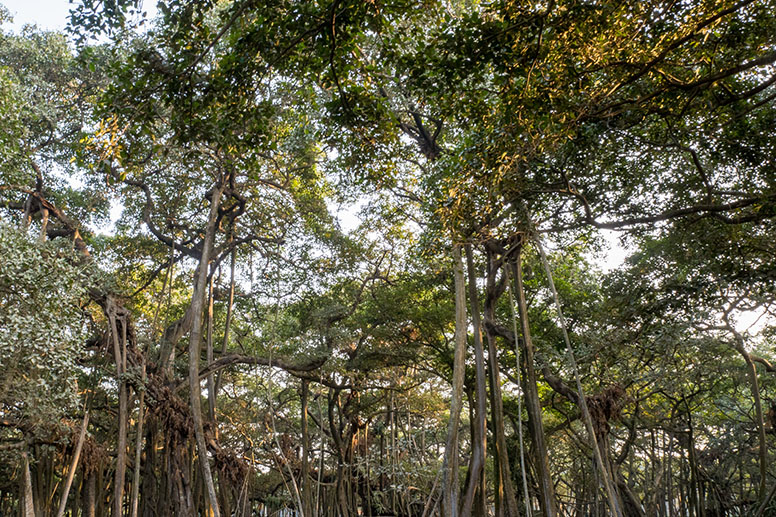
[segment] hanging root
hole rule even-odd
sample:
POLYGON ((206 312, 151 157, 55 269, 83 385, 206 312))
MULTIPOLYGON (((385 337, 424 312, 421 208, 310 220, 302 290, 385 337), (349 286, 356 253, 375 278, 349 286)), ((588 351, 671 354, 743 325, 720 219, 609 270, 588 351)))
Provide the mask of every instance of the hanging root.
POLYGON ((215 467, 221 477, 222 480, 227 480, 230 485, 235 488, 240 488, 250 472, 250 468, 246 463, 236 452, 220 449, 213 452, 215 467))
POLYGON ((595 431, 597 436, 603 436, 609 433, 610 428, 609 421, 618 418, 623 408, 627 403, 629 399, 624 389, 619 384, 615 384, 595 395, 587 397, 587 402, 590 414, 592 418, 595 431))
POLYGON ((251 468, 241 456, 233 451, 222 448, 216 439, 215 425, 209 421, 204 423, 204 428, 208 449, 212 455, 214 463, 214 467, 219 476, 220 482, 226 484, 230 489, 234 499, 238 501, 241 492, 249 478, 251 468))
POLYGON ((169 447, 185 446, 193 435, 193 425, 188 404, 184 401, 169 387, 160 379, 155 376, 149 376, 147 386, 149 413, 160 425, 164 432, 165 439, 169 447))
POLYGON ((108 454, 102 446, 91 437, 87 437, 83 445, 80 462, 84 477, 88 477, 88 475, 94 472, 98 472, 107 461, 108 459, 108 454))
POLYGON ((766 430, 773 434, 776 434, 776 400, 772 400, 770 406, 770 408, 767 414, 766 421, 766 430))

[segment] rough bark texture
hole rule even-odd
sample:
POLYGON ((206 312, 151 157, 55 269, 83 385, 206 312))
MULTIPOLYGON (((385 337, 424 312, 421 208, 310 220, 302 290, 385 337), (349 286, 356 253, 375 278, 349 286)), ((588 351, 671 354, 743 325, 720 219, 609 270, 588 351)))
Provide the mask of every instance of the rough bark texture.
MULTIPOLYGON (((130 501, 130 517, 137 517, 139 504, 139 489, 141 481, 141 461, 143 445, 145 413, 145 390, 140 392, 138 403, 138 416, 136 437, 135 450, 134 466, 132 486, 132 491, 130 501)), ((142 366, 142 381, 146 382, 145 365, 142 366)))
POLYGON ((30 470, 28 455, 25 451, 23 454, 22 452, 23 470, 23 492, 24 494, 23 499, 24 517, 35 517, 35 508, 32 484, 32 478, 30 470))

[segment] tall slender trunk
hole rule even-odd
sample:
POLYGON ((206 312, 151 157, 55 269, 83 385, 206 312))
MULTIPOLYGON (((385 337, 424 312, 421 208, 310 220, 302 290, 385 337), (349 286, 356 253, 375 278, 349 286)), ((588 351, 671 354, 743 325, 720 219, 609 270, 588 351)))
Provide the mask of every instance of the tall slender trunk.
POLYGON ((369 460, 369 422, 366 422, 363 433, 363 438, 362 455, 364 459, 366 467, 363 476, 363 491, 364 495, 362 500, 365 507, 365 511, 364 513, 366 517, 373 517, 373 500, 371 490, 371 466, 369 460))
POLYGON ((511 264, 515 285, 515 292, 517 296, 518 314, 520 320, 523 337, 523 341, 526 373, 523 384, 529 423, 529 428, 535 456, 535 465, 539 487, 539 500, 543 517, 557 517, 557 509, 554 488, 550 474, 549 461, 544 434, 541 409, 537 386, 537 378, 534 361, 534 347, 532 341, 527 311, 527 307, 523 282, 522 261, 522 245, 517 252, 517 259, 511 264))
POLYGON ((311 517, 313 514, 312 503, 313 505, 309 466, 309 456, 310 442, 308 424, 309 380, 303 379, 301 389, 301 422, 302 444, 301 472, 300 474, 302 482, 302 511, 303 517, 311 517))
POLYGON ((457 517, 459 484, 458 475, 458 433, 462 403, 464 378, 467 334, 465 288, 464 274, 460 246, 455 245, 452 251, 454 262, 455 316, 455 344, 450 417, 444 454, 442 490, 442 512, 445 517, 457 517))
POLYGON ((115 303, 109 301, 107 307, 111 328, 111 333, 113 337, 114 355, 117 371, 117 377, 119 384, 118 432, 116 469, 114 475, 114 489, 113 512, 114 517, 121 517, 123 510, 124 489, 126 472, 126 461, 128 414, 128 390, 127 383, 124 377, 126 370, 126 320, 122 320, 122 334, 120 338, 119 334, 117 320, 118 309, 115 303))
POLYGON ((96 471, 94 496, 95 498, 95 513, 101 517, 109 513, 106 510, 109 498, 105 494, 106 490, 105 489, 108 484, 107 478, 109 465, 105 465, 100 462, 96 471))
POLYGON ((329 400, 329 422, 331 434, 337 451, 337 460, 336 481, 335 485, 336 491, 336 502, 338 513, 341 517, 350 517, 351 513, 347 493, 346 465, 347 461, 344 442, 339 425, 335 422, 334 413, 334 406, 335 402, 339 396, 339 392, 336 390, 333 397, 330 391, 329 400))
POLYGON ((157 467, 159 455, 157 451, 157 438, 159 434, 157 429, 157 423, 153 418, 148 421, 146 427, 145 449, 146 454, 142 477, 143 497, 142 513, 143 517, 151 517, 156 514, 155 510, 160 501, 159 492, 164 493, 167 478, 165 474, 166 470, 163 465, 157 467), (157 468, 161 476, 161 480, 157 476, 157 468))
POLYGON ((518 394, 517 403, 517 416, 515 424, 517 428, 519 445, 519 455, 522 486, 523 491, 522 494, 525 511, 525 517, 532 517, 532 509, 531 496, 529 492, 528 487, 522 418, 522 403, 524 392, 522 378, 522 361, 520 351, 519 334, 517 326, 517 315, 510 277, 510 270, 509 263, 505 262, 503 268, 507 287, 514 344, 517 380, 523 393, 518 394))
POLYGON ((688 406, 688 457, 690 469, 690 502, 695 512, 698 517, 704 517, 703 501, 701 499, 701 495, 699 475, 695 449, 694 432, 694 428, 692 422, 692 417, 688 406))
POLYGON ((758 453, 759 469, 758 502, 762 504, 767 496, 766 490, 768 462, 767 455, 767 445, 765 424, 760 393, 759 383, 756 366, 751 356, 746 349, 743 336, 728 322, 726 322, 735 339, 735 347, 744 360, 747 366, 747 372, 755 408, 755 425, 757 426, 759 447, 758 453))
MULTIPOLYGON (((494 440, 494 491, 497 516, 518 517, 518 506, 512 479, 509 457, 507 451, 504 423, 503 405, 498 357, 498 353, 494 337, 489 330, 486 334, 488 346, 488 364, 490 391, 491 416, 492 420, 491 424, 494 440)), ((486 290, 486 298, 484 312, 486 320, 495 322, 495 307, 497 299, 503 292, 503 283, 500 292, 495 280, 499 269, 489 251, 486 290)))
MULTIPOLYGON (((324 441, 325 437, 322 405, 321 400, 322 396, 319 394, 317 403, 318 409, 319 441, 319 456, 318 473, 316 487, 315 512, 315 516, 318 517, 322 512, 321 490, 323 473, 325 462, 325 452, 324 441)), ((384 440, 381 443, 381 463, 382 461, 382 455, 384 440)))
POLYGON ((74 476, 78 466, 89 420, 89 413, 87 409, 85 413, 78 439, 63 490, 59 507, 57 513, 57 517, 63 517, 64 515, 70 490, 74 476))
POLYGON ((24 510, 23 517, 35 517, 35 508, 32 484, 32 478, 30 470, 29 460, 27 452, 22 452, 23 472, 23 506, 24 510))
POLYGON ((396 447, 395 412, 394 393, 391 390, 390 399, 389 426, 390 432, 390 456, 391 488, 391 509, 393 514, 396 515, 397 499, 396 487, 398 486, 396 478, 396 462, 397 464, 396 447))
POLYGON ((608 448, 605 443, 600 443, 596 434, 581 381, 581 377, 573 350, 559 297, 554 283, 553 276, 548 260, 542 246, 541 241, 537 237, 536 244, 547 277, 548 283, 557 312, 558 319, 565 343, 568 362, 574 375, 577 395, 577 404, 582 414, 584 423, 590 440, 596 464, 600 471, 602 484, 606 493, 611 513, 616 517, 620 517, 622 513, 621 506, 615 486, 614 478, 610 467, 604 459, 608 457, 608 448), (607 449, 602 451, 602 447, 607 449))
POLYGON ((96 513, 97 476, 94 470, 90 470, 84 481, 83 510, 83 517, 95 517, 96 513))
POLYGON ((465 248, 468 274, 468 286, 471 310, 474 339, 475 365, 475 381, 476 407, 474 429, 474 434, 472 438, 472 453, 469 466, 470 475, 469 480, 461 506, 461 513, 465 516, 470 514, 474 502, 475 490, 484 478, 485 453, 487 444, 486 425, 486 381, 484 353, 481 330, 481 323, 475 271, 471 246, 467 244, 465 248))
POLYGON ((213 189, 210 208, 200 262, 197 271, 197 275, 191 300, 192 322, 189 344, 189 381, 191 413, 203 480, 214 517, 220 517, 218 500, 208 459, 207 447, 203 424, 201 405, 201 390, 199 376, 202 333, 202 314, 207 285, 211 251, 214 244, 219 203, 224 186, 220 184, 213 189))
MULTIPOLYGON (((136 430, 135 454, 131 497, 130 498, 130 517, 137 517, 139 504, 139 491, 141 480, 141 463, 144 435, 145 407, 145 388, 140 393, 138 403, 138 417, 136 430)), ((146 380, 146 369, 145 362, 142 366, 142 380, 144 384, 146 380)))
MULTIPOLYGON (((226 318, 222 343, 221 352, 222 356, 226 354, 229 342, 230 330, 233 312, 235 289, 235 268, 236 250, 233 248, 230 255, 230 284, 226 318)), ((216 376, 214 391, 214 395, 217 400, 217 395, 220 388, 222 371, 220 369, 216 376)), ((232 235, 229 240, 233 239, 232 235)))
MULTIPOLYGON (((214 361, 213 329, 214 321, 214 307, 213 286, 214 280, 212 274, 209 279, 208 290, 207 319, 206 348, 206 360, 208 366, 214 361)), ((210 422, 215 423, 216 398, 214 373, 210 373, 206 378, 208 393, 208 418, 210 422)))

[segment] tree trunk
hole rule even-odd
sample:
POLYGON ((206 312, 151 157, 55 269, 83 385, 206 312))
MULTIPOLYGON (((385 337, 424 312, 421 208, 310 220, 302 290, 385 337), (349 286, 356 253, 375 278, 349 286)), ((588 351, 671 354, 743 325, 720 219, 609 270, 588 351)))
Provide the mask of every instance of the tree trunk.
POLYGON ((582 414, 584 423, 590 440, 596 464, 600 470, 601 480, 607 496, 607 500, 612 514, 616 517, 622 516, 620 503, 616 491, 612 473, 610 466, 604 459, 609 457, 608 448, 605 443, 600 443, 596 434, 579 373, 578 367, 571 343, 559 296, 556 290, 550 265, 542 246, 541 241, 537 237, 536 244, 547 277, 548 283, 557 312, 558 320, 564 339, 568 361, 574 376, 577 395, 577 404, 582 414), (602 451, 602 446, 607 449, 602 451))
POLYGON ((470 477, 461 506, 461 513, 465 516, 470 514, 474 502, 475 490, 484 478, 485 474, 484 470, 485 454, 487 444, 486 427, 486 379, 479 304, 476 282, 476 273, 474 269, 473 257, 471 246, 467 244, 465 249, 468 273, 468 286, 472 317, 473 332, 474 336, 476 409, 475 415, 474 432, 472 439, 472 452, 469 467, 470 477))
MULTIPOLYGON (((520 352, 520 344, 518 339, 517 316, 513 291, 510 280, 510 270, 509 263, 505 262, 503 267, 504 271, 505 281, 507 285, 510 314, 512 322, 513 342, 515 354, 517 381, 523 392, 518 394, 517 403, 517 418, 513 420, 514 425, 517 429, 519 445, 519 454, 522 488, 522 496, 525 509, 525 517, 532 517, 532 506, 531 497, 528 486, 525 450, 522 417, 522 402, 524 397, 522 364, 522 360, 520 352)), ((585 486, 583 482, 583 491, 585 486)))
MULTIPOLYGON (((207 318, 206 351, 206 362, 208 366, 213 363, 214 359, 213 329, 214 321, 213 276, 211 275, 209 280, 208 291, 207 318)), ((216 398, 214 373, 209 373, 206 380, 208 392, 208 421, 215 423, 216 398)))
MULTIPOLYGON (((498 355, 494 336, 488 330, 486 334, 488 345, 488 365, 490 389, 491 416, 492 420, 491 425, 494 438, 494 492, 497 517, 518 517, 518 507, 513 484, 509 458, 507 454, 506 440, 504 426, 503 406, 498 355)), ((486 320, 495 321, 495 307, 497 299, 503 291, 503 287, 499 290, 495 282, 495 278, 499 269, 494 263, 492 255, 488 252, 488 267, 486 293, 486 299, 484 311, 486 320)))
POLYGON ((31 471, 30 473, 29 459, 27 453, 23 451, 22 455, 23 469, 23 517, 35 517, 35 507, 33 493, 31 471))
POLYGON ((86 476, 84 483, 84 496, 83 498, 84 502, 83 513, 84 517, 96 517, 96 503, 97 481, 97 477, 95 471, 91 470, 86 476))
POLYGON ((309 380, 302 380, 301 393, 301 422, 302 444, 301 472, 300 475, 302 479, 302 517, 311 517, 313 513, 312 506, 312 493, 310 480, 309 463, 309 455, 310 443, 308 425, 308 412, 309 384, 309 380))
POLYGON ((459 485, 458 474, 458 433, 462 403, 467 337, 465 284, 460 246, 456 245, 453 247, 455 300, 455 343, 450 418, 448 426, 443 465, 442 498, 442 512, 445 517, 457 517, 459 485))
POLYGON ((338 510, 338 514, 342 517, 350 517, 350 509, 346 489, 345 469, 346 459, 346 454, 344 442, 340 427, 337 423, 334 416, 334 408, 339 397, 339 390, 329 390, 328 401, 328 416, 330 431, 337 453, 337 464, 335 490, 336 504, 338 510))
POLYGON ((74 451, 72 460, 65 483, 58 510, 57 517, 63 517, 65 512, 67 502, 69 493, 75 473, 77 469, 83 444, 85 439, 89 418, 88 409, 85 413, 75 450, 74 451))
MULTIPOLYGON (((145 397, 145 388, 140 392, 138 404, 138 416, 136 436, 134 464, 132 491, 130 501, 130 517, 137 517, 138 513, 139 499, 139 487, 141 480, 141 463, 144 434, 145 405, 144 407, 145 397)), ((144 383, 146 379, 145 363, 142 366, 142 379, 144 383)))
POLYGON ((223 189, 223 185, 218 185, 213 189, 209 214, 200 263, 199 264, 191 302, 192 323, 189 344, 189 380, 191 412, 201 471, 208 498, 214 517, 220 517, 218 500, 208 459, 208 453, 203 424, 201 405, 201 390, 199 376, 202 333, 202 314, 206 293, 210 259, 210 254, 215 240, 216 224, 220 199, 223 189))
MULTIPOLYGON (((227 351, 229 342, 230 330, 233 312, 235 289, 235 269, 236 249, 233 248, 230 255, 230 285, 225 324, 221 350, 221 354, 225 355, 227 351)), ((214 391, 214 395, 217 399, 218 392, 220 388, 222 370, 219 370, 216 376, 214 391)))
POLYGON ((160 501, 159 492, 163 493, 166 485, 166 478, 165 473, 167 469, 162 464, 158 469, 162 476, 161 481, 157 476, 157 462, 159 456, 157 452, 157 424, 153 419, 149 419, 146 428, 145 450, 146 454, 143 474, 142 479, 143 488, 142 507, 142 512, 143 517, 152 517, 156 514, 155 510, 160 501))
POLYGON ((518 249, 516 261, 511 264, 513 271, 519 316, 523 338, 525 365, 526 373, 523 384, 529 423, 529 428, 533 446, 539 491, 540 506, 544 517, 557 517, 557 511, 554 487, 550 474, 548 454, 545 441, 540 402, 537 387, 537 379, 534 362, 534 348, 532 342, 523 282, 522 261, 522 246, 518 249))
POLYGON ((762 504, 767 496, 766 490, 768 461, 767 458, 767 445, 765 423, 763 412, 756 366, 751 356, 746 350, 743 337, 728 321, 728 328, 733 333, 735 341, 735 347, 746 363, 748 376, 755 407, 755 425, 757 425, 759 446, 758 454, 760 481, 759 479, 758 498, 758 502, 762 504))
POLYGON ((128 391, 127 382, 123 377, 126 371, 126 321, 122 320, 122 334, 120 338, 117 321, 118 309, 115 303, 109 300, 107 308, 113 339, 114 351, 117 373, 117 379, 119 383, 118 435, 117 442, 116 469, 114 473, 114 486, 113 517, 120 517, 123 513, 123 501, 126 472, 126 461, 128 414, 128 391))
POLYGON ((45 242, 46 238, 47 227, 49 219, 49 210, 44 207, 40 209, 41 217, 41 228, 39 238, 39 242, 41 243, 45 242))

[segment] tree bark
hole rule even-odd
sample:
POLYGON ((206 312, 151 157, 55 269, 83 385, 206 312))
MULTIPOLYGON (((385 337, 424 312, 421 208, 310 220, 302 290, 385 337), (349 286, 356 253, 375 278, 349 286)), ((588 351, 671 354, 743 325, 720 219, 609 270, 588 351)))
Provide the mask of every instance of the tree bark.
MULTIPOLYGON (((485 330, 488 344, 488 365, 490 389, 491 416, 492 420, 491 424, 494 440, 494 491, 496 511, 496 516, 518 517, 518 508, 507 450, 504 424, 503 405, 498 357, 495 339, 492 332, 485 330)), ((504 290, 496 285, 496 276, 499 269, 494 263, 492 255, 488 252, 488 266, 486 290, 486 298, 484 310, 486 321, 495 321, 495 307, 497 299, 504 290)))
POLYGON ((220 517, 218 500, 208 459, 208 453, 203 424, 201 405, 201 390, 199 378, 199 369, 202 335, 202 316, 207 286, 211 250, 215 239, 217 214, 221 195, 223 191, 223 185, 218 185, 213 189, 210 209, 200 262, 197 271, 190 309, 192 316, 192 321, 189 344, 189 374, 190 402, 194 431, 203 479, 206 489, 209 501, 214 517, 220 517))
POLYGON ((471 245, 467 244, 465 248, 468 273, 468 284, 474 338, 476 410, 472 441, 472 452, 469 465, 470 475, 463 500, 461 504, 461 513, 465 516, 470 514, 474 501, 475 491, 484 478, 485 453, 487 444, 486 425, 486 381, 484 353, 481 330, 481 322, 475 272, 471 245))
POLYGON ((301 472, 302 484, 302 511, 303 517, 311 517, 313 513, 312 506, 312 493, 310 480, 309 463, 309 455, 310 443, 308 425, 308 414, 309 384, 309 380, 302 380, 300 400, 301 398, 301 422, 302 444, 301 472))
POLYGON ((80 458, 81 452, 85 438, 89 419, 88 409, 85 413, 75 450, 74 451, 72 460, 65 483, 58 510, 57 517, 63 517, 65 512, 69 493, 80 458))
MULTIPOLYGON (((141 480, 141 461, 144 435, 145 399, 145 388, 140 391, 138 403, 138 418, 136 436, 134 466, 132 488, 130 503, 130 517, 137 517, 138 513, 139 499, 139 487, 141 480)), ((146 376, 145 363, 142 366, 142 380, 145 384, 146 376)))
POLYGON ((46 239, 48 222, 49 220, 49 210, 43 206, 40 211, 41 215, 41 229, 39 237, 39 242, 44 243, 46 239))
MULTIPOLYGON (((235 269, 236 249, 233 247, 230 257, 230 284, 226 318, 222 343, 221 352, 222 356, 226 355, 229 342, 230 330, 233 312, 235 289, 235 269)), ((214 395, 216 399, 221 385, 221 372, 219 371, 216 376, 214 390, 214 395)))
POLYGON ((336 482, 335 486, 336 492, 336 502, 338 513, 341 517, 350 517, 351 513, 346 489, 347 487, 346 472, 347 454, 346 447, 344 443, 347 438, 343 438, 340 425, 337 424, 334 415, 334 408, 339 398, 339 390, 330 390, 328 398, 328 416, 330 431, 337 453, 337 461, 336 482))
POLYGON ((755 407, 755 423, 757 427, 759 447, 758 454, 760 481, 759 479, 758 498, 758 502, 762 505, 767 495, 766 490, 768 461, 767 458, 767 444, 765 424, 760 393, 758 376, 756 366, 751 356, 746 349, 743 336, 730 323, 726 317, 726 325, 733 335, 735 340, 735 347, 746 363, 748 376, 755 407))
POLYGON ((35 517, 35 507, 33 493, 31 471, 30 473, 29 459, 27 453, 23 451, 22 455, 23 469, 23 497, 24 517, 35 517))
POLYGON ((122 337, 119 337, 117 318, 118 307, 110 300, 107 306, 108 317, 110 322, 114 348, 114 355, 117 371, 117 379, 119 383, 118 435, 117 441, 116 468, 114 475, 114 489, 113 512, 114 517, 120 517, 123 513, 123 503, 126 468, 127 433, 128 421, 128 391, 127 382, 123 377, 126 371, 126 321, 122 321, 122 337))
POLYGON ((157 466, 159 455, 157 451, 158 424, 153 419, 149 419, 146 426, 146 432, 145 445, 146 455, 142 480, 143 487, 142 508, 142 512, 143 517, 153 517, 160 500, 159 493, 163 493, 166 485, 167 479, 165 475, 166 470, 163 466, 158 469, 161 475, 161 480, 157 476, 157 466))
POLYGON ((619 517, 623 514, 610 467, 604 459, 610 457, 606 443, 600 443, 596 434, 584 391, 578 367, 571 343, 560 300, 555 286, 551 269, 540 240, 536 238, 536 244, 547 278, 552 297, 557 310, 558 320, 564 339, 568 362, 574 377, 576 388, 578 406, 582 414, 584 423, 590 440, 596 464, 600 471, 601 478, 611 512, 615 517, 619 517))
POLYGON ((455 343, 450 418, 448 426, 443 465, 442 498, 442 512, 445 517, 457 517, 459 485, 458 474, 458 432, 462 407, 463 387, 465 371, 465 365, 467 333, 466 314, 465 283, 460 246, 454 244, 452 253, 454 261, 455 317, 455 343))
POLYGON ((83 513, 84 517, 95 517, 96 513, 96 503, 97 481, 97 477, 94 471, 91 470, 84 481, 84 496, 83 498, 84 502, 83 513))
POLYGON ((523 501, 525 509, 525 517, 532 517, 532 509, 531 496, 528 487, 525 450, 522 417, 522 401, 524 397, 522 366, 522 361, 520 351, 520 343, 518 337, 519 334, 517 326, 517 314, 512 286, 510 280, 510 264, 506 261, 503 266, 505 279, 507 286, 511 320, 512 326, 512 342, 514 347, 515 355, 517 382, 523 392, 518 394, 517 403, 517 418, 513 420, 518 433, 520 468, 521 472, 522 492, 523 501))
POLYGON ((533 446, 539 491, 539 500, 543 517, 557 517, 557 509, 554 488, 550 474, 548 455, 544 435, 541 408, 537 386, 537 379, 534 361, 534 347, 532 341, 527 311, 527 307, 523 282, 522 259, 522 245, 518 248, 516 260, 511 264, 513 271, 519 316, 523 338, 525 365, 526 373, 523 384, 529 423, 529 428, 533 446))
MULTIPOLYGON (((210 276, 208 291, 207 318, 206 351, 206 361, 208 365, 214 363, 214 349, 213 336, 214 314, 213 283, 213 276, 210 276)), ((208 418, 210 422, 215 423, 216 398, 214 373, 210 373, 206 379, 208 391, 208 418)))

